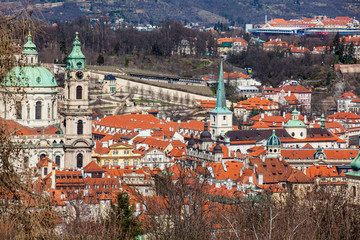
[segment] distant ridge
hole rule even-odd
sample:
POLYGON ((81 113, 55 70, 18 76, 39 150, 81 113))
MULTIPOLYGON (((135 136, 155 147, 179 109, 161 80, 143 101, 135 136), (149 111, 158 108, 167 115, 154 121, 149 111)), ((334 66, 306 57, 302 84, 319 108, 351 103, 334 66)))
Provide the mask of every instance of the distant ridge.
MULTIPOLYGON (((272 18, 283 18, 287 19, 305 17, 312 17, 318 15, 325 15, 329 17, 344 16, 354 17, 360 20, 360 1, 356 0, 247 0, 155 0, 118 0, 108 1, 90 0, 86 1, 74 0, 59 0, 55 1, 45 0, 32 0, 30 6, 39 11, 39 15, 52 22, 71 20, 82 15, 93 17, 101 17, 106 21, 115 21, 120 18, 124 18, 126 22, 139 23, 157 23, 163 20, 177 20, 187 22, 197 22, 212 25, 218 22, 229 23, 237 22, 238 24, 251 23, 264 23, 266 14, 269 20, 272 18)), ((0 3, 0 10, 6 9, 12 4, 17 4, 19 1, 9 0, 5 3, 0 3)))

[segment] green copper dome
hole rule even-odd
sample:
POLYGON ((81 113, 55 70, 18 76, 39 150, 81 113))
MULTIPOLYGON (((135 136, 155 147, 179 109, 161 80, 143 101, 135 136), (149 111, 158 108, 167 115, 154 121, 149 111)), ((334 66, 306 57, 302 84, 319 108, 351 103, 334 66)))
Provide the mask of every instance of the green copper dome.
POLYGON ((267 146, 270 147, 277 147, 279 146, 280 148, 281 144, 280 139, 276 136, 275 131, 275 129, 273 129, 273 133, 272 134, 267 141, 267 146))
POLYGON ((292 113, 292 119, 291 119, 283 126, 286 127, 308 127, 300 120, 299 119, 299 112, 295 109, 297 108, 295 108, 292 113))
POLYGON ((67 69, 72 70, 81 70, 85 69, 85 61, 86 59, 84 55, 81 50, 81 44, 78 37, 78 32, 76 32, 76 36, 74 41, 73 43, 73 47, 72 51, 68 57, 67 62, 67 69))
POLYGON ((24 45, 23 47, 24 49, 22 53, 23 54, 27 54, 38 55, 38 53, 36 49, 36 45, 32 42, 32 36, 30 32, 29 32, 28 36, 28 40, 24 45))
POLYGON ((45 68, 41 66, 17 66, 12 69, 8 73, 5 78, 5 85, 8 86, 34 87, 57 87, 57 84, 55 78, 50 71, 45 68))
POLYGON ((314 159, 319 159, 321 155, 322 155, 325 160, 326 158, 326 156, 322 150, 320 146, 319 146, 317 151, 315 152, 313 156, 314 156, 314 159))
POLYGON ((359 151, 357 155, 350 164, 353 170, 353 171, 345 173, 345 175, 354 176, 360 176, 360 137, 359 140, 359 151))

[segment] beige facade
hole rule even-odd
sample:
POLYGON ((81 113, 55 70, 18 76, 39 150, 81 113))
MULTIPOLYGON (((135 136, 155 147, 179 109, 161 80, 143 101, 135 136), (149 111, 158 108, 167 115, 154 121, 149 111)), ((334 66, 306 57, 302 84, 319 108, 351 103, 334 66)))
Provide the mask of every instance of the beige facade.
POLYGON ((140 166, 141 164, 141 154, 139 154, 133 153, 133 147, 134 146, 123 143, 119 143, 109 147, 109 152, 106 154, 93 154, 92 158, 97 164, 101 166, 103 165, 122 166, 120 167, 129 166, 140 166))

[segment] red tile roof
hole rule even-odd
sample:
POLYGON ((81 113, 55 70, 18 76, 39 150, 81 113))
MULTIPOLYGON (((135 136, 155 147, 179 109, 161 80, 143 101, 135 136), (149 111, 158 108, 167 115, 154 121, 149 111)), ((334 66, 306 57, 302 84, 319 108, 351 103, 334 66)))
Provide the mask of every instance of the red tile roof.
POLYGON ((339 174, 335 166, 319 165, 315 165, 317 166, 312 166, 307 169, 306 171, 306 175, 312 178, 325 177, 334 177, 345 176, 344 173, 339 174))
POLYGON ((236 79, 240 78, 245 79, 251 79, 250 77, 245 74, 241 73, 224 73, 223 75, 224 79, 236 79))
POLYGON ((297 84, 299 85, 286 85, 280 88, 274 90, 277 91, 282 91, 282 90, 286 92, 292 91, 290 92, 293 93, 311 93, 312 91, 307 89, 301 85, 297 84))
POLYGON ((83 168, 84 172, 105 172, 100 166, 93 161, 92 161, 83 168))
POLYGON ((358 98, 357 95, 353 94, 355 93, 350 92, 346 92, 339 97, 341 99, 347 99, 358 98))

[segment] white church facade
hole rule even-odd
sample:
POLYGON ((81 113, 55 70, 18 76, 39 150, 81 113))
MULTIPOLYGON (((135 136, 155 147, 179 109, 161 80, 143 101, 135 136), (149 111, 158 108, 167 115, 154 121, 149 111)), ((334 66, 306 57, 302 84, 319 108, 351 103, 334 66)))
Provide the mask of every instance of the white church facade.
POLYGON ((68 63, 65 76, 65 100, 62 110, 58 106, 58 92, 59 88, 55 79, 51 72, 39 64, 36 46, 33 42, 30 32, 27 41, 20 56, 21 64, 11 69, 3 81, 0 98, 0 114, 2 127, 10 134, 14 140, 24 146, 23 159, 19 159, 19 163, 23 163, 28 167, 35 167, 37 162, 44 157, 48 157, 56 163, 58 169, 71 168, 81 168, 91 162, 91 150, 92 146, 91 133, 91 112, 88 108, 88 87, 89 75, 85 68, 85 57, 81 51, 81 45, 77 34, 73 45, 73 49, 68 58, 68 63))

